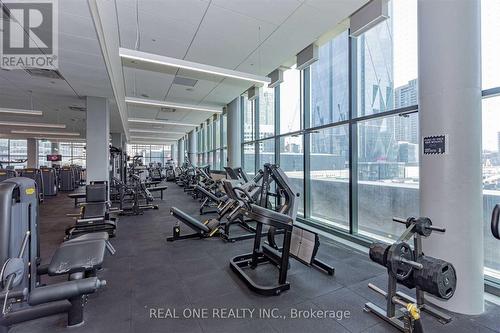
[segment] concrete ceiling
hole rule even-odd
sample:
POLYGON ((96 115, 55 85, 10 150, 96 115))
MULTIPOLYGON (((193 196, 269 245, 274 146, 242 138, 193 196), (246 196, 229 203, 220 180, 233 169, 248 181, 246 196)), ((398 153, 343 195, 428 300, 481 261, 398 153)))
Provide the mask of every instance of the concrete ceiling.
MULTIPOLYGON (((117 30, 121 47, 220 67, 258 75, 266 75, 279 66, 290 61, 301 50, 337 25, 364 4, 367 0, 149 0, 114 0, 117 20, 117 30)), ((1 116, 3 120, 64 123, 72 131, 79 131, 85 137, 85 111, 71 111, 70 106, 85 106, 85 96, 100 96, 114 100, 113 90, 87 2, 83 0, 59 0, 59 55, 60 71, 65 80, 54 80, 33 77, 21 70, 0 71, 0 107, 29 108, 32 90, 34 108, 45 112, 44 117, 1 116)), ((179 70, 174 73, 158 72, 123 66, 123 77, 126 96, 200 105, 224 106, 251 86, 249 82, 225 78, 212 79, 195 77, 196 81, 193 87, 174 83, 175 77, 190 78, 194 76, 189 71, 179 70)), ((210 116, 206 113, 180 109, 175 112, 166 112, 153 108, 127 105, 127 115, 132 118, 165 119, 188 123, 200 123, 210 116)), ((116 103, 111 102, 111 131, 123 131, 122 121, 118 113, 116 103)), ((158 125, 129 123, 131 129, 158 129, 158 125)), ((167 131, 180 130, 163 124, 160 129, 167 131)), ((9 133, 11 128, 0 128, 0 133, 9 133)), ((182 135, 168 135, 177 138, 182 135)))

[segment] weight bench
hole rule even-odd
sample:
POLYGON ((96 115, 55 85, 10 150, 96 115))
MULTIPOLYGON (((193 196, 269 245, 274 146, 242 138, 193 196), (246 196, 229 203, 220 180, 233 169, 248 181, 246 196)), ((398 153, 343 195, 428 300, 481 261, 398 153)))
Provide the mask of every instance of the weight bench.
POLYGON ((164 191, 168 189, 168 186, 164 185, 160 186, 149 187, 148 190, 150 192, 160 192, 160 200, 163 200, 164 191))
POLYGON ((74 206, 77 207, 78 207, 78 204, 81 203, 85 202, 86 197, 86 193, 82 192, 80 193, 76 193, 68 194, 67 196, 70 198, 74 199, 74 206), (80 201, 79 199, 84 199, 80 201))
POLYGON ((180 228, 178 225, 174 227, 174 232, 172 237, 168 237, 166 241, 173 241, 182 239, 199 238, 204 238, 213 236, 218 230, 219 221, 215 219, 208 220, 203 223, 194 218, 176 207, 172 207, 170 210, 170 214, 186 225, 192 229, 195 233, 184 235, 180 235, 180 228))

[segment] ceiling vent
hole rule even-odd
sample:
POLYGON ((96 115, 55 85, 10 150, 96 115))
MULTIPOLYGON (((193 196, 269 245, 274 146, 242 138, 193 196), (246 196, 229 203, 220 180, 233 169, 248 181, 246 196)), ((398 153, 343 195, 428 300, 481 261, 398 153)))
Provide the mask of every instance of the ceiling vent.
POLYGON ((63 76, 61 74, 58 70, 53 70, 37 68, 29 68, 24 70, 33 77, 39 77, 53 79, 57 79, 64 80, 63 76))
POLYGON ((163 107, 160 110, 163 112, 172 112, 170 113, 176 112, 176 109, 175 108, 163 107))
POLYGON ((69 106, 69 109, 73 111, 86 112, 86 107, 80 106, 76 106, 72 105, 74 106, 69 106))
POLYGON ((179 76, 175 76, 174 81, 173 79, 173 84, 185 86, 190 87, 194 87, 198 81, 198 80, 183 77, 179 76))

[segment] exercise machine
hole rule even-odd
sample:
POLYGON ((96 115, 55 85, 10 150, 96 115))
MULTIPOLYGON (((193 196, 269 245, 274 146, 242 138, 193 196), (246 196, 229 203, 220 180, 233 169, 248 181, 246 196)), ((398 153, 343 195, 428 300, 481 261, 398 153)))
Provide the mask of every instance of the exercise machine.
POLYGON ((0 169, 0 181, 3 181, 7 179, 13 178, 18 176, 18 172, 13 169, 0 169))
POLYGON ((58 189, 58 179, 56 169, 52 168, 46 168, 46 167, 40 169, 41 175, 43 182, 43 195, 46 196, 53 196, 57 195, 58 189))
POLYGON ((500 240, 500 221, 499 223, 500 217, 500 204, 496 204, 494 208, 492 213, 491 226, 491 231, 493 235, 495 238, 500 240))
POLYGON ((106 281, 97 278, 97 271, 102 268, 105 252, 105 233, 91 237, 78 238, 63 243, 57 248, 48 265, 41 265, 39 237, 38 202, 34 180, 22 177, 19 177, 0 182, 0 264, 2 268, 0 274, 0 302, 2 309, 0 315, 0 333, 7 333, 11 326, 22 322, 62 313, 67 314, 67 326, 76 326, 84 324, 84 307, 87 302, 87 295, 94 293, 106 285, 106 281), (41 276, 67 276, 67 281, 44 285, 41 284, 41 276))
POLYGON ((312 231, 301 227, 294 226, 298 207, 299 194, 294 187, 282 169, 278 165, 265 164, 261 188, 260 205, 256 204, 249 193, 242 189, 235 188, 235 192, 244 200, 243 215, 256 222, 253 247, 253 252, 234 257, 230 261, 230 268, 251 290, 262 295, 271 296, 279 295, 290 288, 290 284, 287 280, 287 273, 290 265, 289 261, 290 257, 297 259, 300 263, 317 268, 331 276, 336 272, 333 267, 317 259, 316 255, 319 247, 319 236, 312 231), (247 269, 255 269, 262 264, 273 264, 278 270, 278 283, 267 285, 262 285, 246 272, 247 269), (279 203, 275 210, 268 208, 271 178, 274 182, 279 193, 279 203), (269 226, 268 235, 268 244, 262 244, 261 235, 264 225, 269 226), (274 237, 279 230, 283 235, 282 245, 278 246, 274 237))
POLYGON ((406 230, 393 245, 382 243, 374 243, 370 246, 369 255, 371 260, 387 268, 388 276, 388 286, 387 292, 370 283, 368 287, 386 298, 386 310, 370 302, 365 304, 365 310, 376 315, 401 331, 406 332, 421 331, 420 311, 424 311, 438 319, 442 323, 447 323, 451 321, 451 317, 426 302, 424 296, 424 291, 442 300, 450 299, 454 294, 457 282, 455 269, 452 264, 443 260, 424 255, 422 249, 422 237, 429 237, 433 231, 445 232, 445 229, 434 226, 429 218, 423 217, 417 218, 411 217, 405 220, 400 218, 393 218, 394 222, 405 224, 406 230), (398 283, 416 291, 416 299, 396 290, 398 283), (414 242, 413 250, 408 242, 412 237, 414 242), (396 308, 401 304, 403 308, 396 308))
MULTIPOLYGON (((66 229, 66 239, 71 239, 83 234, 106 232, 110 237, 114 237, 116 233, 117 223, 117 219, 116 214, 120 214, 121 210, 112 209, 110 203, 107 199, 107 182, 93 182, 86 186, 86 202, 80 204, 81 209, 79 214, 76 214, 76 218, 75 225, 66 229)), ((112 253, 114 253, 114 248, 108 243, 106 244, 112 253)))
POLYGON ((44 184, 42 174, 40 170, 41 169, 31 168, 27 168, 25 169, 21 169, 20 172, 20 176, 30 178, 34 180, 37 186, 37 192, 39 197, 39 201, 43 203, 44 197, 44 184))

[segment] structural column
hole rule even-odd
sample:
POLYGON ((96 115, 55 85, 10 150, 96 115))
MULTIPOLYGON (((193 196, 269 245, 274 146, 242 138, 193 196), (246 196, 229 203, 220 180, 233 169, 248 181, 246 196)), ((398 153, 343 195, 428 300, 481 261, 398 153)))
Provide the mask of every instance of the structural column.
POLYGON ((182 138, 178 140, 178 152, 177 150, 178 156, 178 165, 180 166, 184 163, 185 149, 185 142, 184 138, 182 138))
POLYGON ((87 168, 87 183, 94 181, 109 181, 109 104, 107 98, 95 97, 87 97, 86 134, 87 142, 86 146, 87 168))
POLYGON ((122 150, 122 151, 127 149, 125 148, 124 150, 123 138, 124 134, 123 136, 122 133, 111 133, 111 145, 122 150))
POLYGON ((30 168, 38 168, 38 140, 33 138, 28 138, 27 141, 27 167, 30 168))
POLYGON ((177 143, 173 143, 175 144, 171 144, 171 159, 174 160, 175 165, 179 165, 178 162, 177 143))
POLYGON ((449 1, 419 0, 418 5, 419 117, 422 148, 420 164, 420 214, 431 218, 433 224, 447 228, 444 234, 436 232, 424 241, 424 250, 427 255, 438 257, 453 263, 457 273, 457 288, 454 296, 449 301, 431 300, 446 309, 465 314, 480 314, 484 309, 483 294, 483 240, 481 152, 481 68, 480 1, 460 0, 449 1), (437 137, 433 144, 429 137, 437 137))
MULTIPOLYGON (((59 142, 52 142, 51 145, 51 154, 55 155, 59 155, 60 154, 59 149, 59 142)), ((51 162, 52 167, 56 166, 61 164, 61 162, 51 162)))
POLYGON ((241 156, 241 140, 242 136, 241 129, 241 109, 240 98, 238 97, 229 103, 227 110, 227 165, 230 167, 239 167, 242 165, 241 156))
POLYGON ((188 135, 188 156, 191 163, 195 166, 197 165, 197 134, 195 130, 192 130, 188 135))

